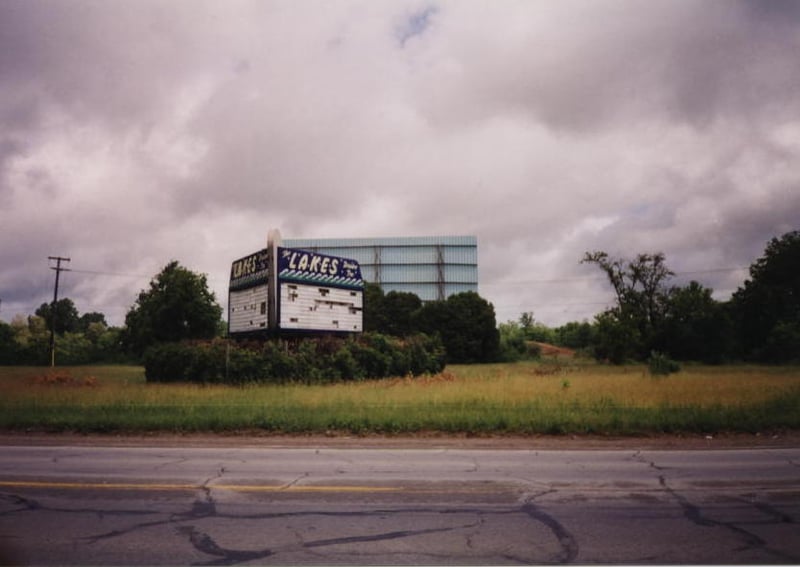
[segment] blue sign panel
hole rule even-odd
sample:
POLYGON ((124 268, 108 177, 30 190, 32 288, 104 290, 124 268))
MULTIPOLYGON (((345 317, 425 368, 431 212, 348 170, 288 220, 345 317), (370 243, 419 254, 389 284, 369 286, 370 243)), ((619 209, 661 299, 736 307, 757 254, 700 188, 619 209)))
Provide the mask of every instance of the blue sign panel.
POLYGON ((364 284, 359 263, 355 260, 321 254, 298 249, 284 248, 278 247, 278 281, 290 281, 300 283, 363 290, 364 284))
POLYGON ((267 283, 268 277, 269 256, 267 248, 257 252, 236 261, 232 263, 229 290, 239 290, 267 283))

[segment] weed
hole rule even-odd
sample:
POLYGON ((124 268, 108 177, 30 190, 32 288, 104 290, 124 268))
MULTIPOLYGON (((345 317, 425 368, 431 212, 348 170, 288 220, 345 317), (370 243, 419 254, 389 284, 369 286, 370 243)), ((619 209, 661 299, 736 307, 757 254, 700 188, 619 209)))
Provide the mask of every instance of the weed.
POLYGON ((674 373, 679 372, 681 368, 679 364, 665 355, 656 351, 652 351, 650 357, 647 362, 650 374, 653 376, 665 376, 674 373))
POLYGON ((533 372, 535 375, 542 376, 558 374, 562 371, 562 366, 556 363, 557 364, 544 364, 534 369, 533 372))

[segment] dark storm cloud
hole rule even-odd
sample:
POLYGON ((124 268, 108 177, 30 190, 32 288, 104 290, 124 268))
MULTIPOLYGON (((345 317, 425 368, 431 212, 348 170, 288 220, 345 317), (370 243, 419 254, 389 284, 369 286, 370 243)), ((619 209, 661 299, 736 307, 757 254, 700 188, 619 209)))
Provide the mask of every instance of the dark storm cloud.
POLYGON ((774 114, 785 116, 797 110, 798 66, 791 55, 797 51, 800 38, 781 17, 766 17, 757 9, 746 9, 732 2, 649 2, 646 9, 636 2, 566 2, 548 4, 544 15, 534 10, 513 12, 514 25, 488 38, 486 44, 474 45, 466 35, 455 45, 462 64, 456 79, 442 85, 445 90, 434 96, 433 115, 459 113, 458 121, 471 114, 484 118, 498 112, 523 111, 552 127, 572 131, 615 128, 627 122, 660 119, 701 127, 730 114, 742 114, 741 118, 774 114))
MULTIPOLYGON (((117 274, 154 274, 172 258, 209 275, 219 298, 225 300, 228 262, 262 246, 269 228, 279 228, 286 237, 478 234, 481 253, 481 291, 496 304, 501 321, 532 309, 550 324, 588 316, 601 309, 609 291, 580 260, 586 250, 603 249, 616 256, 662 250, 676 271, 747 266, 762 252, 767 239, 797 227, 800 150, 800 36, 796 33, 800 12, 795 2, 720 2, 708 1, 398 2, 170 1, 8 0, 0 4, 0 215, 3 314, 46 301, 52 280, 47 255, 69 255, 79 269, 117 274)), ((75 272, 65 284, 81 310, 114 311, 117 324, 147 279, 75 272)), ((711 272, 702 282, 730 293, 740 272, 711 272)))

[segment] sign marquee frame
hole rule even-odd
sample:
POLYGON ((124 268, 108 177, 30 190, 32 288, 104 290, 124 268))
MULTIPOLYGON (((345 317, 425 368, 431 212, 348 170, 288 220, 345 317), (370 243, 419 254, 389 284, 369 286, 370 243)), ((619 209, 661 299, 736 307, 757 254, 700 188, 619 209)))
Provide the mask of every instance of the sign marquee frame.
POLYGON ((357 333, 363 331, 363 298, 364 282, 359 263, 355 260, 298 249, 280 247, 278 231, 271 231, 268 247, 234 261, 230 271, 228 333, 232 338, 258 335, 296 333, 357 333))

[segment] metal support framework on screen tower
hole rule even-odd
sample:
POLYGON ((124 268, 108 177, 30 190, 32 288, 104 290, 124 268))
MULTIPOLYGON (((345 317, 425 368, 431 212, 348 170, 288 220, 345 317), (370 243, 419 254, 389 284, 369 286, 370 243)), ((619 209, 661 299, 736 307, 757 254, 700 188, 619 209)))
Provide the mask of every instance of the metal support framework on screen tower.
POLYGON ((436 283, 437 295, 437 299, 442 302, 445 298, 445 285, 444 262, 444 248, 443 244, 436 244, 437 264, 437 279, 436 283))
POLYGON ((382 257, 382 246, 377 245, 373 247, 374 255, 374 283, 380 286, 382 283, 382 265, 381 261, 382 257))

